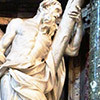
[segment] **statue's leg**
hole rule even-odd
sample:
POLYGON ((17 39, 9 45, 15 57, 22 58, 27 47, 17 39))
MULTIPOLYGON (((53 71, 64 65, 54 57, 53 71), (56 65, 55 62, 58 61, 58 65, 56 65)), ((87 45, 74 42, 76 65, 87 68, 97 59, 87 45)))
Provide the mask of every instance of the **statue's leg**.
POLYGON ((43 96, 42 92, 37 88, 34 87, 36 86, 33 86, 33 89, 31 89, 26 86, 22 87, 24 86, 20 84, 19 86, 18 83, 16 81, 12 81, 13 79, 13 78, 9 72, 7 72, 1 79, 1 85, 0 83, 1 89, 0 88, 1 94, 1 100, 47 100, 45 96, 43 96), (27 97, 26 95, 24 96, 23 94, 27 94, 27 97))
POLYGON ((6 73, 1 79, 0 87, 1 95, 1 100, 22 100, 12 88, 10 82, 10 77, 11 77, 9 73, 6 73))

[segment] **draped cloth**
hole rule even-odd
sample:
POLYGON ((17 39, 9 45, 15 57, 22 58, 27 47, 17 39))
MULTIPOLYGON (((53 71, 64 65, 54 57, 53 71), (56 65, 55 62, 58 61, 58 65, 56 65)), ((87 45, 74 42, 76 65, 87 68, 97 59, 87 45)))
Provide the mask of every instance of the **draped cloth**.
POLYGON ((19 68, 17 64, 13 64, 13 62, 6 61, 2 66, 8 68, 8 69, 2 77, 0 81, 0 100, 59 100, 63 87, 65 78, 65 67, 63 57, 62 60, 56 73, 55 70, 55 66, 52 53, 51 50, 49 53, 46 61, 42 61, 35 65, 34 66, 30 65, 24 68, 19 68))

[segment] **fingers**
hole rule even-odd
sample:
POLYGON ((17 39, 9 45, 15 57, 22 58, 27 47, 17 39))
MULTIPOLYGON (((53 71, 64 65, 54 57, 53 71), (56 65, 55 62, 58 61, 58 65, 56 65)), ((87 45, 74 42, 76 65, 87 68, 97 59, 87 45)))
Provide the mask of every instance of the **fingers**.
POLYGON ((80 12, 79 14, 73 13, 69 13, 71 14, 67 14, 71 17, 71 16, 76 17, 81 17, 81 16, 80 12))
POLYGON ((70 13, 67 15, 72 16, 79 16, 79 14, 75 13, 71 12, 73 13, 70 13))
POLYGON ((78 19, 77 16, 69 16, 70 18, 75 19, 75 21, 78 19))
POLYGON ((74 11, 72 12, 70 12, 69 15, 77 16, 79 13, 74 11))
POLYGON ((80 21, 81 15, 80 13, 75 13, 71 12, 73 13, 68 14, 70 18, 77 19, 79 19, 80 21))
POLYGON ((69 17, 76 21, 78 23, 82 22, 81 21, 81 8, 78 6, 74 6, 77 8, 72 11, 70 11, 68 15, 69 15, 69 17))
POLYGON ((82 20, 81 16, 79 15, 70 14, 69 17, 74 20, 76 20, 74 21, 78 24, 77 25, 81 24, 82 20))
POLYGON ((77 4, 76 8, 80 13, 81 11, 81 9, 77 4))
POLYGON ((79 19, 81 18, 81 14, 79 13, 80 14, 74 13, 70 13, 69 16, 70 18, 79 19))
POLYGON ((70 15, 75 16, 81 16, 81 12, 73 11, 71 12, 69 12, 68 15, 69 15, 72 16, 70 15))
POLYGON ((69 12, 69 14, 78 14, 76 15, 81 14, 81 8, 79 6, 75 6, 76 10, 75 8, 74 10, 69 12))

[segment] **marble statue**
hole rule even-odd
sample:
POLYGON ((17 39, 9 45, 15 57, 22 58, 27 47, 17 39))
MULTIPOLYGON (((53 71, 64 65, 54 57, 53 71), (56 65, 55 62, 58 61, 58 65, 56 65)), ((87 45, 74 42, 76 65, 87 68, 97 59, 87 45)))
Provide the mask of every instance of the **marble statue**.
MULTIPOLYGON (((61 47, 54 49, 57 46, 53 44, 53 43, 56 38, 56 34, 60 27, 58 27, 58 19, 60 16, 62 12, 61 4, 56 0, 44 0, 40 5, 36 15, 32 18, 25 20, 19 19, 21 18, 13 19, 8 25, 5 33, 0 41, 0 67, 0 99, 3 100, 59 100, 63 88, 65 77, 65 68, 64 61, 62 57, 57 68, 55 67, 57 66, 56 61, 57 56, 55 55, 59 55, 59 51, 65 43, 62 40, 61 47), (6 49, 7 51, 10 46, 9 52, 7 52, 6 54, 6 49), (52 51, 55 50, 54 52, 52 51)), ((64 52, 67 54, 71 56, 77 55, 79 50, 80 44, 82 37, 82 27, 81 14, 81 10, 79 6, 75 6, 75 10, 69 11, 68 15, 76 24, 77 29, 75 34, 73 34, 74 38, 71 39, 72 40, 71 42, 67 41, 66 42, 66 50, 61 52, 64 53, 64 52)), ((70 37, 71 36, 68 36, 68 40, 70 40, 70 37)), ((61 38, 64 40, 63 34, 61 38)), ((65 28, 67 27, 63 27, 63 29, 65 28)))

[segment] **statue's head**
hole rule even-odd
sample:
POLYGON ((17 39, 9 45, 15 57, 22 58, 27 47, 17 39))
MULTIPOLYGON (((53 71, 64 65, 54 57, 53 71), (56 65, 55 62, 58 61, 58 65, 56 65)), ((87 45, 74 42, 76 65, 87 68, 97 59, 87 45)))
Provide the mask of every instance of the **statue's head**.
POLYGON ((41 2, 39 7, 38 12, 42 13, 46 14, 44 13, 48 14, 48 13, 53 15, 53 16, 57 18, 61 15, 62 11, 61 4, 56 0, 43 0, 43 2, 41 2))
POLYGON ((61 4, 56 0, 44 0, 42 3, 41 2, 38 10, 38 13, 42 13, 43 15, 42 20, 41 18, 40 30, 42 34, 47 34, 51 36, 53 36, 56 30, 57 30, 57 26, 56 22, 60 16, 62 12, 61 4))

